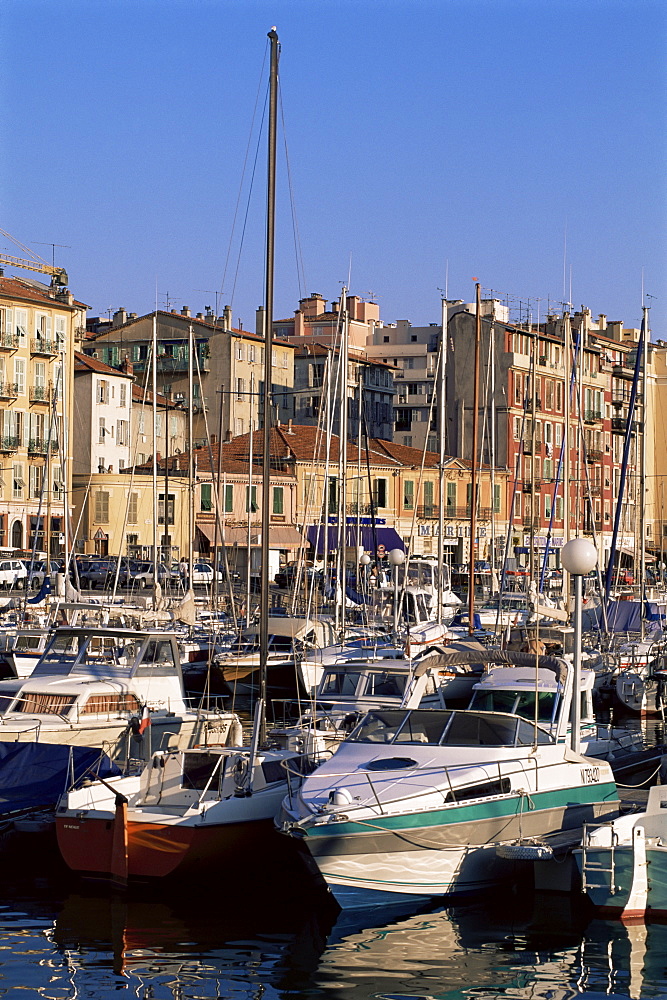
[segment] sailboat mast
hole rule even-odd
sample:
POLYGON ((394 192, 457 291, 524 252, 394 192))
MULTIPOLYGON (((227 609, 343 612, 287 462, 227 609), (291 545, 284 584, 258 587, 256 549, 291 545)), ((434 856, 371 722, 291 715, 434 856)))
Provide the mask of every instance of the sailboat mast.
POLYGON ((278 68, 279 42, 276 30, 272 28, 268 35, 271 47, 268 140, 267 203, 266 256, 264 329, 265 352, 264 357, 264 395, 263 472, 261 532, 260 647, 260 683, 259 698, 264 705, 266 697, 266 679, 268 659, 269 568, 270 480, 270 455, 272 361, 272 332, 274 287, 276 152, 278 68))
POLYGON ((442 301, 442 330, 438 363, 439 397, 439 493, 438 516, 438 545, 437 586, 436 590, 437 600, 437 622, 441 625, 443 617, 444 537, 445 479, 445 461, 446 391, 446 361, 447 339, 447 322, 448 306, 446 296, 442 301))
POLYGON ((647 402, 647 384, 648 340, 650 336, 648 321, 648 308, 644 305, 643 312, 644 348, 642 362, 641 432, 640 475, 639 494, 638 499, 640 528, 639 533, 639 565, 640 569, 639 596, 642 608, 641 621, 641 639, 645 638, 645 615, 644 611, 646 598, 646 554, 645 549, 646 527, 645 509, 646 499, 646 424, 647 402))
POLYGON ((470 557, 468 602, 469 622, 468 628, 471 635, 474 631, 475 571, 476 546, 475 542, 477 526, 477 463, 479 408, 479 380, 481 324, 481 295, 479 281, 476 285, 476 312, 474 362, 472 431, 472 439, 471 500, 470 525, 470 557))

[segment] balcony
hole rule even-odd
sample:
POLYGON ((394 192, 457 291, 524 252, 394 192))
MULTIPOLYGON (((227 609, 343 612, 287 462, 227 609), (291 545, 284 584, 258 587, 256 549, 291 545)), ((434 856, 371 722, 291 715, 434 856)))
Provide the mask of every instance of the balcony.
POLYGON ((0 349, 14 351, 20 346, 20 340, 18 336, 7 332, 2 332, 0 335, 0 349))
POLYGON ((601 462, 604 453, 600 450, 593 449, 589 449, 586 454, 586 461, 589 463, 597 463, 601 462))
POLYGON ((12 383, 0 382, 0 399, 16 399, 18 396, 18 383, 12 383))
MULTIPOLYGON (((178 358, 165 355, 160 355, 157 359, 157 367, 158 373, 187 373, 189 368, 189 363, 187 358, 178 358)), ((200 358, 195 360, 194 367, 194 371, 207 372, 211 369, 208 358, 204 359, 200 358)), ((135 362, 134 370, 137 366, 135 362)))
POLYGON ((541 453, 541 440, 537 439, 535 442, 534 449, 531 441, 523 441, 523 454, 528 455, 541 453))
POLYGON ((628 380, 632 380, 634 376, 634 366, 627 363, 620 364, 614 364, 612 371, 613 377, 626 379, 628 380))
POLYGON ((584 422, 589 423, 601 422, 603 418, 601 410, 584 410, 584 422))
POLYGON ((0 452, 8 453, 17 451, 19 446, 19 437, 15 435, 5 436, 0 437, 0 452))
POLYGON ((372 516, 377 510, 377 506, 375 505, 360 503, 350 503, 346 505, 346 511, 347 515, 361 515, 372 516))
POLYGON ((526 530, 539 530, 540 526, 540 517, 523 517, 523 528, 526 530))
POLYGON ((58 346, 56 342, 42 337, 31 338, 30 345, 30 353, 33 354, 48 356, 54 356, 58 354, 58 346))
POLYGON ((42 438, 30 438, 28 445, 28 454, 33 456, 40 455, 46 455, 49 449, 47 441, 42 438))
POLYGON ((31 385, 29 391, 29 399, 30 403, 49 403, 49 389, 47 386, 37 385, 31 385))
POLYGON ((591 485, 588 491, 592 497, 597 497, 601 496, 601 485, 591 485))
MULTIPOLYGON (((444 519, 469 520, 471 515, 471 510, 469 506, 458 507, 446 505, 443 509, 443 515, 444 519)), ((419 506, 416 508, 417 514, 417 518, 421 520, 438 520, 440 516, 440 510, 437 504, 419 506)), ((492 517, 492 512, 491 508, 479 508, 477 515, 478 519, 484 520, 488 520, 492 517)))

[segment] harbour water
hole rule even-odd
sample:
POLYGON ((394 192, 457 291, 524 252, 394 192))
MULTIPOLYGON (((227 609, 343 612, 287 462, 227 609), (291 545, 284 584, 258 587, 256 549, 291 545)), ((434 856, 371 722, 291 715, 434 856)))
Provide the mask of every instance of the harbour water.
MULTIPOLYGON (((63 865, 53 842, 35 837, 34 845, 5 851, 0 899, 0 995, 65 1000, 82 997, 109 1000, 121 991, 144 1000, 383 1000, 569 1000, 573 998, 667 998, 667 924, 630 925, 598 918, 581 893, 537 893, 529 882, 446 907, 436 904, 410 911, 341 912, 325 889, 307 870, 292 841, 279 837, 278 857, 260 857, 250 870, 211 871, 211 880, 175 887, 145 885, 121 891, 73 876, 63 865)), ((662 727, 653 727, 648 739, 660 741, 662 727)))

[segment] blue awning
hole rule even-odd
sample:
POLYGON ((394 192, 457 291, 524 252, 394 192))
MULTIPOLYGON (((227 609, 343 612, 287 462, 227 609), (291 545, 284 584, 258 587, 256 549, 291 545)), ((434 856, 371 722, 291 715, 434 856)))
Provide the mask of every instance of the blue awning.
MULTIPOLYGON (((394 528, 383 526, 374 529, 370 526, 361 525, 357 534, 357 525, 346 525, 346 548, 356 548, 361 545, 365 551, 376 553, 376 546, 378 554, 382 555, 395 548, 405 550, 404 543, 394 528)), ((324 552, 325 542, 328 551, 335 551, 339 545, 338 530, 337 526, 322 526, 314 525, 307 528, 307 540, 316 550, 318 556, 324 552)))

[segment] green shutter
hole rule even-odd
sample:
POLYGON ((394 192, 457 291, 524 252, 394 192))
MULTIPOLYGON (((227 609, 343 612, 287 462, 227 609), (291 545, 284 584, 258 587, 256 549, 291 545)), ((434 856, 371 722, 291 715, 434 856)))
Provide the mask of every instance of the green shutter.
POLYGON ((201 510, 210 512, 213 508, 212 501, 212 483, 201 483, 201 510))
POLYGON ((283 514, 284 511, 283 506, 283 487, 273 487, 273 514, 283 514))
POLYGON ((226 484, 225 489, 225 512, 233 512, 233 484, 226 484))

